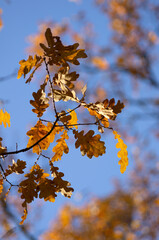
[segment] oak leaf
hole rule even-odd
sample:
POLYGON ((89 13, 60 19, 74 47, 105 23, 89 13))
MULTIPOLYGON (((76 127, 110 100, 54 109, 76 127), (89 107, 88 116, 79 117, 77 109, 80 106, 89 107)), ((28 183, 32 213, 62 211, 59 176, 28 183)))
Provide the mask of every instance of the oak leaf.
POLYGON ((18 79, 21 78, 22 75, 24 75, 24 79, 28 73, 34 68, 33 72, 31 73, 29 77, 26 81, 26 83, 31 81, 31 80, 33 76, 33 75, 37 69, 37 68, 41 66, 41 64, 43 61, 42 57, 40 56, 35 55, 34 58, 31 56, 29 56, 27 60, 24 60, 24 59, 19 62, 20 66, 18 73, 17 79, 18 77, 18 79))
POLYGON ((33 112, 37 114, 37 117, 41 117, 46 110, 47 107, 49 107, 49 99, 47 98, 46 97, 45 89, 46 83, 42 84, 40 87, 40 89, 36 92, 38 93, 34 92, 32 93, 34 94, 32 94, 34 98, 34 100, 30 100, 30 104, 36 109, 32 109, 33 112))
POLYGON ((128 166, 128 156, 127 147, 126 145, 121 138, 121 136, 115 131, 113 131, 114 136, 115 134, 115 139, 119 140, 118 141, 117 145, 116 143, 116 148, 120 148, 121 149, 118 153, 118 157, 121 158, 118 163, 120 166, 120 172, 123 173, 126 171, 126 167, 128 166))
POLYGON ((9 113, 5 111, 4 113, 2 109, 0 111, 0 124, 1 126, 3 122, 5 129, 7 127, 7 123, 9 128, 10 126, 10 114, 9 113))
POLYGON ((75 72, 73 72, 69 73, 69 68, 68 66, 60 68, 57 74, 56 73, 53 79, 54 85, 59 87, 60 88, 64 91, 68 90, 66 89, 68 88, 72 88, 70 89, 74 88, 74 84, 72 82, 76 81, 79 76, 80 75, 75 72))
MULTIPOLYGON (((48 132, 47 126, 46 126, 39 120, 36 125, 27 132, 27 134, 29 137, 30 138, 28 142, 27 147, 29 147, 36 143, 38 141, 49 133, 48 132)), ((47 150, 50 144, 49 138, 46 137, 46 138, 42 140, 43 141, 39 142, 39 144, 34 146, 33 149, 33 153, 35 153, 39 154, 41 150, 47 150)))
POLYGON ((26 162, 19 159, 18 159, 16 163, 13 159, 13 163, 12 165, 8 165, 8 169, 5 170, 5 176, 7 176, 13 173, 13 172, 18 174, 22 174, 25 172, 23 171, 26 167, 26 162))
POLYGON ((74 135, 76 140, 75 145, 76 148, 80 147, 80 150, 83 157, 86 153, 89 158, 92 158, 93 156, 98 157, 99 155, 103 155, 105 152, 106 147, 104 146, 104 142, 102 141, 100 141, 101 136, 99 134, 94 136, 94 131, 93 130, 89 130, 84 136, 84 131, 79 132, 75 130, 73 130, 74 135))
POLYGON ((58 172, 59 168, 58 167, 54 167, 53 163, 51 161, 49 162, 50 166, 50 170, 52 174, 52 175, 54 178, 54 180, 53 180, 56 187, 56 191, 59 192, 66 197, 69 197, 70 198, 74 189, 70 187, 71 184, 67 181, 66 181, 61 178, 65 175, 61 172, 58 172))
POLYGON ((72 44, 74 45, 64 46, 62 43, 60 39, 60 37, 54 36, 52 36, 52 33, 50 28, 47 28, 45 35, 47 41, 48 47, 47 47, 42 43, 40 43, 41 48, 44 50, 45 54, 49 59, 48 63, 51 65, 56 64, 54 65, 58 65, 58 66, 67 64, 67 62, 77 65, 79 64, 78 58, 86 58, 87 56, 83 49, 77 49, 79 45, 78 43, 72 44))
POLYGON ((55 153, 53 157, 52 158, 53 163, 55 161, 61 160, 61 158, 63 155, 63 153, 67 154, 69 151, 69 149, 65 141, 67 139, 69 139, 69 135, 68 137, 67 132, 65 129, 63 133, 61 136, 61 138, 56 141, 57 143, 57 145, 51 150, 55 153))
POLYGON ((67 127, 71 128, 73 127, 77 129, 78 129, 77 121, 78 121, 76 112, 69 109, 68 111, 71 117, 72 118, 68 121, 68 125, 71 125, 67 127))

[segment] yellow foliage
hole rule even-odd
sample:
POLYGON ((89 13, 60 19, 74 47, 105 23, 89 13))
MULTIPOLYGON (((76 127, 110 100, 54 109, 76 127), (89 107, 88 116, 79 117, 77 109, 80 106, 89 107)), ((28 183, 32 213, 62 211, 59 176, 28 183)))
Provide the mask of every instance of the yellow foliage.
POLYGON ((7 127, 7 123, 9 128, 10 126, 10 114, 9 113, 5 111, 4 113, 2 109, 0 111, 0 124, 1 126, 3 122, 5 129, 7 127))
POLYGON ((78 129, 77 122, 78 121, 76 112, 75 111, 71 111, 70 109, 68 110, 70 117, 71 115, 71 119, 68 121, 68 125, 71 125, 67 127, 71 128, 73 127, 77 129, 78 129), (69 112, 70 111, 72 112, 69 112))
POLYGON ((65 139, 69 139, 69 135, 68 137, 67 132, 65 129, 63 133, 61 136, 61 138, 56 141, 57 143, 57 144, 52 150, 54 153, 55 151, 55 154, 52 158, 53 163, 55 161, 61 160, 61 158, 64 152, 66 155, 69 151, 69 149, 65 141, 65 139))
POLYGON ((115 134, 115 139, 118 139, 118 143, 116 144, 116 148, 120 148, 121 149, 118 153, 118 157, 121 158, 118 163, 120 166, 121 164, 120 168, 120 172, 123 173, 125 172, 126 168, 128 165, 128 156, 127 147, 126 145, 120 137, 120 135, 115 131, 113 131, 114 136, 115 134))
POLYGON ((18 79, 21 78, 22 75, 24 75, 24 79, 28 73, 35 67, 35 68, 27 80, 26 83, 31 81, 32 78, 34 73, 37 69, 37 68, 41 66, 41 64, 43 61, 42 57, 40 56, 35 55, 34 58, 31 56, 29 56, 27 60, 24 60, 24 59, 19 62, 20 66, 18 73, 17 79, 18 77, 18 79))
MULTIPOLYGON (((36 125, 27 132, 27 134, 29 137, 30 138, 28 142, 27 147, 29 147, 36 143, 38 141, 42 138, 47 134, 48 134, 48 131, 47 126, 46 126, 39 120, 36 125)), ((50 144, 49 138, 46 137, 44 140, 42 140, 39 144, 34 146, 33 149, 33 153, 35 153, 39 154, 41 150, 47 150, 50 144)))
POLYGON ((93 130, 89 130, 84 136, 84 131, 79 132, 75 130, 73 130, 73 132, 75 136, 76 140, 75 145, 76 148, 80 147, 80 150, 83 157, 86 153, 89 158, 92 158, 93 156, 98 157, 99 155, 103 155, 105 152, 106 147, 104 146, 104 142, 102 141, 100 141, 101 136, 99 134, 94 136, 94 131, 93 130))
MULTIPOLYGON (((47 126, 45 125, 39 120, 36 125, 27 132, 27 134, 29 137, 30 138, 28 142, 27 147, 29 147, 36 143, 38 141, 42 138, 46 136, 51 130, 53 126, 53 124, 52 123, 48 123, 47 126)), ((36 145, 33 148, 33 153, 35 153, 40 154, 41 150, 47 150, 51 142, 53 142, 56 134, 59 134, 59 132, 63 131, 63 127, 58 127, 58 125, 57 123, 55 127, 49 135, 36 145)))

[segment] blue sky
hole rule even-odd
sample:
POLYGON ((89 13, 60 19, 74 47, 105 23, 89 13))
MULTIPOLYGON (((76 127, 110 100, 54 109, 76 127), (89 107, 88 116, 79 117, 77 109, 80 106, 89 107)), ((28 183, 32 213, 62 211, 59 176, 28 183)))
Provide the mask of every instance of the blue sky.
MULTIPOLYGON (((43 0, 30 0, 24 1, 22 0, 10 1, 9 5, 7 2, 1 0, 0 6, 3 10, 3 13, 2 17, 4 26, 0 33, 0 51, 1 55, 0 60, 1 71, 0 76, 7 76, 20 66, 18 62, 22 59, 27 57, 26 50, 28 44, 26 40, 28 36, 37 32, 39 23, 43 21, 49 21, 51 20, 60 22, 64 19, 66 19, 75 25, 76 30, 78 27, 72 21, 72 16, 76 14, 79 10, 83 10, 87 11, 89 20, 95 24, 95 29, 99 35, 103 32, 102 28, 106 25, 106 21, 97 9, 91 5, 93 1, 89 0, 77 4, 66 0, 61 0, 57 1, 49 0, 41 1, 43 0)), ((118 163, 116 143, 112 134, 104 135, 103 141, 105 140, 107 149, 107 153, 103 157, 89 159, 81 156, 79 149, 74 149, 74 147, 70 147, 70 151, 68 155, 64 156, 60 162, 56 164, 65 174, 64 179, 70 181, 75 191, 71 199, 67 199, 62 196, 57 197, 56 203, 45 203, 43 209, 44 218, 38 222, 40 223, 37 229, 37 234, 42 233, 44 229, 48 226, 50 219, 54 218, 60 207, 66 202, 78 203, 76 197, 78 192, 82 193, 83 200, 89 199, 93 196, 103 196, 113 190, 112 179, 114 178, 118 178, 124 182, 131 168, 131 163, 127 170, 127 172, 122 175, 118 163)), ((14 150, 17 142, 19 148, 23 148, 27 141, 26 132, 32 126, 36 123, 36 119, 31 110, 32 108, 29 103, 30 99, 32 99, 32 92, 37 90, 37 83, 35 84, 26 85, 24 78, 18 79, 14 77, 0 83, 0 98, 7 101, 3 107, 11 114, 11 127, 4 130, 0 125, 0 130, 8 146, 9 150, 14 150)), ((25 156, 25 160, 30 161, 30 156, 25 156)), ((23 155, 15 156, 15 159, 22 157, 23 159, 23 155)), ((97 39, 102 43, 101 39, 97 39)))

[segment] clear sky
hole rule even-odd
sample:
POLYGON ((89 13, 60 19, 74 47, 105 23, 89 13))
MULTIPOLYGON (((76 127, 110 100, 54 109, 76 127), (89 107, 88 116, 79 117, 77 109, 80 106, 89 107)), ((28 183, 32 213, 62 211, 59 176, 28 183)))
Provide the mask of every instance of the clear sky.
MULTIPOLYGON (((26 1, 22 0, 6 1, 0 0, 0 6, 3 10, 2 18, 4 26, 0 33, 0 77, 9 75, 10 74, 19 67, 18 62, 22 59, 27 57, 26 48, 28 45, 27 38, 28 36, 37 32, 39 23, 45 21, 55 21, 60 23, 64 19, 66 19, 72 23, 73 16, 80 10, 85 10, 88 14, 88 19, 95 24, 95 29, 98 34, 102 34, 102 28, 107 24, 95 6, 93 7, 91 0, 84 0, 78 3, 66 0, 28 0, 26 1)), ((113 140, 113 136, 110 135, 104 136, 107 148, 107 152, 103 157, 89 159, 86 157, 82 157, 79 149, 74 149, 74 147, 70 147, 70 151, 68 155, 64 156, 61 161, 56 164, 65 174, 64 180, 65 179, 71 182, 71 185, 75 190, 71 199, 67 199, 62 196, 58 196, 55 203, 45 203, 43 208, 44 218, 39 220, 39 224, 36 230, 38 234, 42 233, 48 226, 50 219, 54 218, 60 207, 66 202, 71 202, 78 204, 77 198, 76 197, 79 192, 83 195, 83 200, 91 198, 93 196, 103 196, 113 190, 112 179, 115 178, 120 178, 124 182, 131 168, 131 164, 123 175, 120 172, 120 166, 118 165, 117 150, 115 146, 116 142, 113 140)), ((17 142, 19 148, 24 147, 27 141, 26 132, 32 126, 36 123, 36 119, 31 110, 32 108, 29 104, 30 99, 32 99, 32 92, 37 90, 37 84, 26 85, 24 80, 13 77, 8 80, 0 82, 0 99, 6 100, 6 103, 3 107, 11 114, 11 128, 5 129, 5 133, 1 127, 0 130, 5 136, 10 149, 14 150, 17 142)), ((17 158, 24 157, 21 155, 14 157, 17 158)), ((28 154, 27 160, 29 163, 30 157, 28 154)), ((78 30, 78 25, 74 27, 78 30)), ((27 221, 30 220, 28 215, 27 221)), ((22 237, 21 239, 26 239, 22 237)))

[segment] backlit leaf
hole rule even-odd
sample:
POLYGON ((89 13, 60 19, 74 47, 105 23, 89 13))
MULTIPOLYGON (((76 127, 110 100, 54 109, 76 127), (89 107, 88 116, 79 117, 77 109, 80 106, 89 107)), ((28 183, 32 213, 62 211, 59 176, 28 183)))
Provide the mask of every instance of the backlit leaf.
POLYGON ((71 128, 73 127, 77 129, 78 129, 77 122, 78 121, 76 112, 75 111, 71 111, 70 108, 68 111, 70 111, 69 113, 71 117, 72 118, 68 121, 68 125, 69 125, 71 126, 67 126, 71 128))
POLYGON ((10 126, 10 114, 9 113, 5 111, 4 113, 2 109, 0 111, 0 124, 1 126, 3 122, 5 129, 7 127, 7 123, 9 128, 10 126))
POLYGON ((75 139, 77 139, 75 143, 75 147, 77 148, 80 147, 80 150, 83 157, 86 153, 88 157, 91 158, 94 156, 97 157, 104 154, 105 152, 106 147, 104 146, 104 142, 102 141, 100 141, 101 136, 99 134, 94 136, 94 131, 93 130, 89 130, 84 136, 84 131, 79 132, 75 130, 73 130, 74 136, 75 134, 75 139))
POLYGON ((8 169, 5 170, 5 176, 7 176, 13 173, 13 172, 18 174, 22 174, 25 172, 23 171, 26 167, 26 162, 19 159, 18 159, 16 163, 13 159, 13 163, 12 165, 8 165, 8 169))
POLYGON ((52 29, 48 28, 45 33, 45 36, 47 41, 48 47, 47 47, 42 43, 40 43, 41 48, 44 50, 45 54, 49 59, 49 64, 52 65, 54 64, 59 66, 62 65, 67 64, 67 62, 77 65, 79 64, 78 58, 86 58, 87 56, 84 51, 84 49, 77 49, 79 45, 78 43, 72 44, 74 45, 64 46, 62 43, 60 39, 60 37, 54 36, 52 36, 51 30, 52 29))
POLYGON ((45 88, 46 83, 44 83, 44 84, 40 86, 40 89, 36 92, 38 93, 34 92, 32 93, 34 94, 32 94, 34 98, 34 100, 30 100, 30 104, 36 109, 32 109, 33 112, 37 114, 37 117, 41 117, 46 110, 47 107, 49 107, 49 100, 47 97, 46 99, 45 88))
POLYGON ((19 62, 20 66, 18 73, 17 79, 18 77, 18 79, 21 78, 22 75, 24 75, 24 79, 28 73, 35 67, 34 71, 32 72, 30 76, 27 80, 26 83, 31 81, 31 77, 32 78, 34 73, 37 68, 41 66, 41 64, 43 61, 42 57, 40 56, 35 55, 34 58, 31 56, 29 56, 27 60, 24 60, 24 59, 19 62))
POLYGON ((69 135, 68 137, 67 132, 65 129, 63 133, 61 136, 61 138, 56 141, 57 143, 57 145, 51 150, 55 153, 53 157, 52 158, 53 163, 55 161, 61 160, 61 158, 63 155, 63 153, 67 154, 69 151, 69 149, 65 141, 67 139, 69 139, 69 135))
POLYGON ((116 148, 120 148, 121 149, 118 153, 118 157, 121 158, 118 163, 120 166, 120 172, 123 173, 125 172, 126 168, 128 165, 128 156, 127 147, 126 145, 121 138, 119 134, 115 131, 113 131, 114 136, 115 134, 115 139, 119 140, 118 141, 117 145, 116 143, 116 148))

